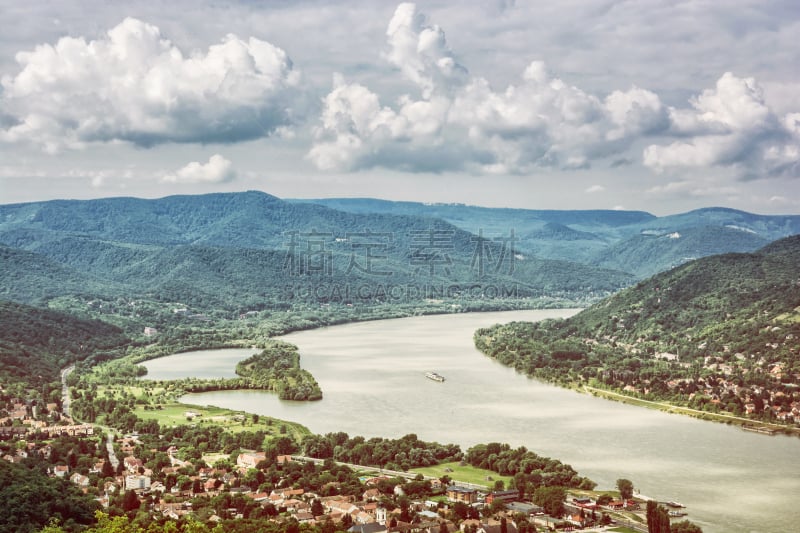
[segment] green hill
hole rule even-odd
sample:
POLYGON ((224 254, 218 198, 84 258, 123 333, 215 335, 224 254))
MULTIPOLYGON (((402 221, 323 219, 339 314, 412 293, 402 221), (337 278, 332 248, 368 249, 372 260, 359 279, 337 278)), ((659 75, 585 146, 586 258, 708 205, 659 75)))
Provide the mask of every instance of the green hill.
POLYGON ((153 200, 118 198, 78 201, 56 201, 0 206, 0 242, 11 248, 2 248, 5 260, 0 270, 6 299, 44 304, 57 297, 78 295, 107 299, 119 296, 183 303, 202 311, 279 307, 300 294, 313 295, 305 299, 323 304, 331 300, 330 289, 318 290, 321 285, 347 287, 336 295, 340 303, 387 301, 387 292, 404 302, 428 298, 427 286, 443 287, 452 294, 481 297, 499 292, 521 297, 544 296, 580 300, 620 289, 634 281, 631 275, 603 267, 542 259, 518 252, 515 241, 505 245, 494 236, 482 239, 441 219, 411 214, 363 214, 340 211, 319 205, 289 203, 264 193, 252 192, 169 197, 153 200), (476 255, 479 245, 488 265, 479 269, 476 255))
POLYGON ((724 254, 696 260, 651 278, 595 304, 570 319, 533 324, 516 323, 479 330, 475 335, 476 344, 484 353, 531 376, 567 384, 586 384, 628 392, 648 399, 663 400, 711 411, 724 411, 739 415, 752 410, 752 416, 768 419, 786 417, 800 396, 800 275, 800 235, 774 242, 753 254, 724 254))
POLYGON ((86 272, 67 264, 63 264, 36 253, 0 245, 0 298, 35 304, 43 304, 52 299, 64 294, 101 294, 112 295, 118 293, 119 287, 112 282, 100 279, 86 272))
POLYGON ((76 361, 82 360, 92 355, 98 358, 117 352, 128 344, 129 340, 119 328, 96 320, 83 320, 63 313, 0 300, 0 367, 0 381, 6 385, 10 382, 25 382, 35 386, 57 380, 60 369, 76 361))
POLYGON ((732 252, 750 252, 758 249, 767 244, 768 240, 754 233, 723 226, 704 226, 700 227, 689 227, 681 230, 664 233, 651 232, 637 235, 607 247, 594 258, 593 264, 611 269, 620 269, 628 271, 640 278, 645 278, 698 258, 732 252))
POLYGON ((525 253, 544 259, 558 259, 632 273, 639 279, 667 270, 692 259, 723 253, 754 251, 774 240, 800 233, 800 216, 759 215, 726 208, 713 207, 662 217, 639 211, 593 210, 540 210, 487 208, 457 204, 427 204, 411 202, 393 202, 381 200, 342 198, 338 199, 298 200, 294 202, 311 202, 354 213, 387 213, 437 217, 472 233, 482 230, 487 234, 507 232, 514 229, 519 237, 518 247, 525 253), (667 236, 681 234, 677 240, 669 241, 667 236))

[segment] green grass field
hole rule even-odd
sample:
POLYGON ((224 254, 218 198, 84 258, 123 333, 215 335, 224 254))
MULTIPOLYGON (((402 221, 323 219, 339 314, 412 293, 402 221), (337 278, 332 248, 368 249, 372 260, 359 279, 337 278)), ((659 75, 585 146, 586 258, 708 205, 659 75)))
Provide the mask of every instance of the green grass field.
POLYGON ((411 472, 420 473, 427 476, 433 476, 440 478, 446 475, 452 479, 458 481, 480 485, 492 489, 497 480, 502 480, 507 488, 512 477, 506 476, 502 476, 493 471, 477 468, 470 466, 461 466, 459 462, 450 462, 428 467, 412 469, 411 472), (448 469, 452 470, 452 472, 446 471, 448 469), (491 480, 487 479, 491 476, 491 480))
POLYGON ((164 404, 161 409, 147 410, 140 406, 135 411, 136 415, 145 420, 156 420, 160 425, 168 427, 182 425, 216 425, 234 433, 244 431, 254 431, 261 430, 272 436, 278 436, 284 434, 298 441, 304 436, 311 433, 307 428, 299 424, 261 415, 257 423, 253 423, 253 416, 246 413, 210 406, 200 406, 178 403, 164 404), (187 417, 188 412, 199 414, 199 416, 187 417), (285 433, 281 433, 281 426, 285 426, 285 433))

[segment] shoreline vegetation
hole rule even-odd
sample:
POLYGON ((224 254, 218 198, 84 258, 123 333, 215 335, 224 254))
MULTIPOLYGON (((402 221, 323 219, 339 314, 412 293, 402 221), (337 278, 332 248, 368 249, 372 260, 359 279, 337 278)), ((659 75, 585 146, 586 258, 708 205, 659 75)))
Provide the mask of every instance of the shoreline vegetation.
MULTIPOLYGON (((694 418, 701 420, 736 425, 745 430, 767 435, 785 434, 800 437, 800 428, 753 418, 747 418, 730 413, 705 411, 678 404, 662 399, 646 399, 621 390, 600 387, 601 381, 594 379, 589 380, 590 385, 584 379, 568 377, 568 373, 548 372, 539 372, 538 368, 525 372, 513 357, 516 352, 512 350, 508 351, 505 356, 492 350, 491 345, 496 339, 497 331, 506 326, 524 326, 524 323, 514 323, 507 325, 498 325, 477 330, 474 336, 476 348, 486 356, 512 368, 532 379, 596 397, 631 405, 694 418)), ((529 338, 529 336, 520 334, 518 338, 529 338)), ((557 358, 560 353, 554 352, 557 358)))
POLYGON ((209 379, 187 378, 158 383, 174 395, 225 390, 260 390, 276 393, 281 400, 302 401, 316 401, 323 398, 323 392, 313 375, 301 367, 299 350, 294 344, 274 338, 294 332, 370 321, 450 314, 549 309, 576 309, 572 307, 560 307, 560 300, 527 300, 520 301, 476 302, 464 306, 432 302, 425 306, 401 307, 390 312, 382 308, 371 308, 359 316, 319 315, 314 322, 296 320, 295 314, 271 320, 266 326, 259 325, 219 322, 203 330, 179 331, 170 337, 163 336, 146 345, 133 346, 127 355, 110 360, 91 356, 77 363, 78 375, 88 375, 90 382, 121 385, 126 384, 141 384, 139 379, 147 374, 147 369, 139 363, 188 352, 230 348, 249 348, 262 351, 236 364, 237 377, 209 379))
POLYGON ((755 253, 708 256, 647 279, 600 302, 567 319, 499 324, 474 332, 474 344, 482 353, 529 377, 632 404, 737 425, 766 434, 784 433, 800 435, 800 366, 797 340, 800 336, 800 287, 796 269, 800 256, 800 235, 773 242, 755 253))
POLYGON ((707 421, 711 421, 738 426, 745 430, 768 435, 786 434, 800 437, 800 428, 792 427, 755 420, 722 413, 711 413, 677 405, 667 402, 646 400, 621 393, 584 385, 576 387, 570 387, 578 391, 613 401, 617 401, 628 404, 699 419, 707 421))

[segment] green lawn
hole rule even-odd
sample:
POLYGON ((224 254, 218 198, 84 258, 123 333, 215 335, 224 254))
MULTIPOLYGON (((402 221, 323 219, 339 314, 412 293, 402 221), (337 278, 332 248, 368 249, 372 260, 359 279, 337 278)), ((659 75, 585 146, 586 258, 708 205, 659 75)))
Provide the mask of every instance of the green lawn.
POLYGON ((278 436, 284 434, 298 441, 311 432, 300 424, 260 415, 258 423, 253 423, 253 416, 246 413, 210 406, 200 406, 177 403, 163 404, 162 409, 147 410, 140 406, 135 411, 136 415, 145 420, 156 420, 160 425, 168 427, 182 425, 217 425, 230 432, 253 431, 261 430, 272 436, 278 436), (190 420, 187 416, 187 412, 200 414, 190 420), (285 426, 285 433, 281 433, 281 426, 285 426))
POLYGON ((617 527, 610 529, 605 530, 611 532, 628 533, 638 533, 638 531, 633 529, 621 526, 617 527))
POLYGON ((456 481, 471 483, 484 486, 491 490, 494 486, 494 483, 498 480, 502 480, 507 488, 512 477, 506 476, 502 476, 493 471, 477 468, 470 466, 461 466, 459 462, 449 462, 429 467, 412 469, 411 471, 425 475, 440 478, 446 475, 456 481), (448 469, 452 470, 452 472, 446 471, 448 469), (486 478, 491 477, 491 480, 486 478))

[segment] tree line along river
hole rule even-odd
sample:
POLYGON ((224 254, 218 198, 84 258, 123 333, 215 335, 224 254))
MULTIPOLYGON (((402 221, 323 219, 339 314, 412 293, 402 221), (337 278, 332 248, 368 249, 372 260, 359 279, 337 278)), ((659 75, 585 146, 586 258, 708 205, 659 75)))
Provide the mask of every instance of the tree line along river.
MULTIPOLYGON (((562 460, 599 483, 599 488, 612 488, 617 478, 630 478, 641 493, 662 500, 678 500, 688 506, 689 517, 707 533, 792 531, 800 521, 796 500, 800 492, 800 439, 747 433, 738 428, 605 400, 528 379, 484 356, 472 346, 473 331, 499 322, 569 316, 578 310, 541 310, 428 316, 357 323, 293 333, 282 338, 300 347, 301 365, 316 377, 325 395, 320 402, 286 402, 265 391, 224 391, 185 395, 182 402, 212 405, 293 420, 318 433, 344 431, 351 435, 397 437, 414 432, 423 440, 458 443, 464 448, 480 442, 501 441, 562 460), (431 370, 447 378, 442 384, 424 377, 431 370)), ((252 350, 214 350, 171 356, 147 362, 148 378, 161 379, 191 376, 203 378, 234 376, 235 362, 248 356, 252 350)))

